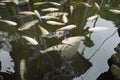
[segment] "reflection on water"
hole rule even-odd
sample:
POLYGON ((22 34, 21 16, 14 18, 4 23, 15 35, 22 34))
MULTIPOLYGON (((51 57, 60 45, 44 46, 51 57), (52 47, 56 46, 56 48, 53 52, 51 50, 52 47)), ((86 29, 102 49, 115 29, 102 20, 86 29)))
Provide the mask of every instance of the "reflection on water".
MULTIPOLYGON (((24 0, 19 3, 15 0, 12 0, 15 2, 5 2, 6 5, 0 5, 0 15, 2 20, 5 20, 0 22, 0 54, 1 70, 1 75, 6 78, 2 73, 8 73, 11 78, 9 79, 15 78, 15 80, 39 80, 37 79, 44 80, 72 80, 76 76, 75 80, 95 80, 100 74, 108 69, 107 63, 107 59, 114 53, 114 48, 119 42, 117 34, 117 28, 114 28, 120 26, 119 22, 120 18, 118 18, 119 14, 115 12, 110 12, 109 9, 119 9, 116 2, 112 1, 102 0, 103 1, 89 0, 84 2, 77 0, 57 0, 58 3, 54 2, 48 2, 48 0, 45 2, 42 1, 41 3, 36 3, 39 2, 35 0, 27 1, 29 0, 24 0), (52 11, 59 8, 59 12, 54 12, 52 11), (77 39, 72 36, 80 36, 77 39), (61 30, 62 26, 66 26, 65 28, 61 30), (73 38, 69 42, 69 37, 73 38), (74 25, 78 27, 70 26, 67 25, 74 25), (91 28, 95 29, 92 31, 89 29, 91 28), (54 8, 47 9, 52 6, 54 8), (82 36, 85 39, 81 39, 82 36), (112 3, 117 5, 110 4, 112 3), (43 28, 39 28, 40 26, 43 28), (38 26, 39 23, 39 27, 38 26)), ((4 2, 3 0, 0 1, 4 2)))

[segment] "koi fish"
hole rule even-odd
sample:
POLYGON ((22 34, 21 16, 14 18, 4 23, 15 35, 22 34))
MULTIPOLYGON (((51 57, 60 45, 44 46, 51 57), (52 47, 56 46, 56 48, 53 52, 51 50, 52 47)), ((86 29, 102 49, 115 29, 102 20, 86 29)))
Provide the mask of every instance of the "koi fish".
POLYGON ((30 41, 30 44, 34 45, 38 45, 39 43, 34 39, 30 37, 26 36, 22 36, 22 38, 26 39, 29 43, 30 41))
POLYGON ((67 17, 64 13, 62 19, 62 21, 65 23, 69 22, 68 21, 67 17))
POLYGON ((54 21, 47 21, 46 23, 53 25, 65 25, 65 23, 54 21))
POLYGON ((85 2, 79 2, 82 4, 87 7, 91 7, 91 5, 85 2))
POLYGON ((26 68, 26 62, 23 58, 20 62, 20 74, 21 80, 25 80, 26 68))
POLYGON ((46 34, 50 34, 49 33, 46 29, 39 25, 38 26, 40 29, 42 33, 42 35, 46 34))
POLYGON ((88 18, 87 17, 87 21, 94 21, 95 19, 99 17, 99 15, 95 15, 93 16, 92 16, 88 18))
POLYGON ((115 13, 116 14, 120 14, 120 10, 115 9, 111 9, 108 11, 115 13))
POLYGON ((30 28, 34 25, 40 21, 36 19, 34 20, 33 20, 24 24, 17 29, 20 31, 26 30, 30 28))
POLYGON ((60 51, 67 50, 71 48, 71 45, 67 44, 59 44, 48 48, 44 50, 40 50, 40 53, 44 53, 52 51, 60 51))
POLYGON ((31 11, 21 11, 23 12, 19 12, 19 14, 28 15, 35 15, 35 13, 31 11))
POLYGON ((55 31, 57 32, 52 32, 48 34, 45 34, 41 35, 42 37, 51 38, 55 37, 59 38, 68 34, 69 34, 69 31, 55 31))
POLYGON ((15 26, 17 25, 17 23, 12 21, 6 20, 4 20, 0 19, 1 22, 4 22, 10 25, 15 26))
POLYGON ((52 11, 50 12, 54 11, 58 11, 60 9, 56 8, 47 8, 45 9, 41 9, 41 11, 52 11))
POLYGON ((77 27, 75 26, 77 25, 67 25, 67 26, 57 29, 57 31, 62 30, 70 30, 77 27))
POLYGON ((63 45, 64 44, 69 44, 74 45, 80 43, 81 40, 85 40, 85 37, 83 36, 76 36, 74 37, 64 38, 66 39, 62 40, 63 45))
POLYGON ((99 31, 108 30, 108 28, 106 27, 95 27, 93 28, 94 27, 90 28, 87 30, 91 32, 95 31, 99 31))

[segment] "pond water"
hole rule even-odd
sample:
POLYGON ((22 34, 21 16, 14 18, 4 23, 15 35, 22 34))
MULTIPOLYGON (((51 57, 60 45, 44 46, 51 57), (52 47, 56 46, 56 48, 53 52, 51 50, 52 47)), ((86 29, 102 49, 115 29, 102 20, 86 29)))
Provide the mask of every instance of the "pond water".
MULTIPOLYGON (((30 0, 29 3, 25 2, 24 4, 16 5, 16 3, 10 2, 4 2, 4 0, 1 0, 0 9, 0 14, 1 18, 0 20, 8 20, 13 21, 17 23, 17 25, 10 23, 9 23, 2 21, 0 23, 0 65, 1 63, 0 70, 0 76, 3 76, 3 79, 14 80, 12 79, 19 80, 65 80, 66 74, 71 78, 75 77, 73 80, 96 80, 100 74, 108 70, 108 66, 107 61, 111 56, 111 55, 115 53, 114 48, 120 43, 119 38, 117 30, 120 26, 120 14, 113 13, 108 10, 111 9, 120 9, 120 5, 119 7, 120 2, 119 0, 113 1, 115 0, 84 0, 86 1, 78 0, 58 0, 56 1, 62 5, 60 6, 56 4, 44 3, 40 5, 37 6, 32 3, 41 2, 43 2, 43 0, 30 0), (55 23, 49 24, 46 22, 51 20, 41 19, 40 20, 39 14, 35 14, 35 10, 39 12, 41 17, 49 13, 49 11, 43 13, 41 9, 49 8, 47 7, 55 7, 60 9, 59 12, 64 12, 68 13, 67 18, 68 22, 65 23, 63 19, 63 15, 59 16, 59 19, 55 20, 56 19, 52 19, 52 21, 59 21, 63 23, 63 22, 66 24, 62 25, 52 25, 55 23), (40 54, 43 53, 39 51, 47 48, 52 46, 60 44, 62 40, 67 38, 68 37, 72 37, 74 36, 80 36, 80 38, 86 38, 82 40, 77 42, 76 42, 75 46, 72 46, 72 48, 64 51, 61 50, 61 52, 57 51, 51 51, 44 54, 40 54), (53 37, 55 38, 42 38, 41 35, 46 34, 45 30, 43 33, 39 30, 38 24, 40 25, 50 32, 52 32, 50 36, 56 34, 55 32, 58 28, 72 24, 77 26, 77 27, 71 30, 67 30, 69 34, 68 34, 63 37, 59 38, 53 37), (27 38, 26 40, 21 36, 25 36, 30 37, 38 42, 38 44, 32 43, 28 43, 27 38), (23 11, 32 11, 33 13, 25 15, 21 15, 18 13, 23 11), (88 17, 94 16, 97 14, 98 16, 93 20, 95 21, 87 21, 88 17), (25 27, 23 26, 29 25, 27 26, 31 25, 34 26, 30 28, 25 30, 19 30, 25 27), (96 29, 100 27, 101 28, 92 32, 89 31, 88 27, 93 28, 91 27, 96 28, 96 29), (94 5, 95 1, 99 5, 98 7, 94 5), (85 2, 90 4, 91 5, 87 5, 83 3, 85 2), (29 22, 34 20, 37 19, 36 22, 29 22), (31 23, 31 24, 24 24, 28 22, 31 23), (2 5, 3 1, 6 5, 2 5), (62 75, 63 79, 59 77, 61 77, 62 75)), ((71 47, 72 42, 71 41, 71 45, 67 45, 67 48, 71 47)), ((46 0, 47 3, 50 0, 46 0)), ((66 80, 71 80, 71 79, 66 78, 68 79, 66 80)), ((76 41, 75 38, 73 41, 76 41)), ((25 0, 23 0, 24 3, 25 0)), ((67 42, 70 43, 70 41, 67 42)), ((54 49, 56 48, 55 46, 54 49)))

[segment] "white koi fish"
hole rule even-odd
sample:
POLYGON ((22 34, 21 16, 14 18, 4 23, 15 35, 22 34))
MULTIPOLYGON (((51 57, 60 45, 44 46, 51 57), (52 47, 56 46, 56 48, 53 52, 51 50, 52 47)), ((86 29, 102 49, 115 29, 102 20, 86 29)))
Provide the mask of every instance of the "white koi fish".
POLYGON ((46 23, 53 25, 65 25, 65 23, 54 21, 47 21, 46 23))
POLYGON ((58 17, 52 16, 40 16, 41 19, 47 19, 45 20, 52 19, 60 19, 58 17))
POLYGON ((20 74, 21 80, 25 80, 26 68, 26 62, 23 58, 20 62, 20 74))
POLYGON ((10 25, 15 26, 17 25, 17 23, 12 21, 6 20, 4 20, 0 19, 1 22, 4 22, 10 25))
POLYGON ((39 25, 38 26, 40 29, 42 33, 42 35, 45 34, 49 34, 49 33, 46 29, 39 25))
POLYGON ((66 23, 68 22, 67 16, 64 14, 63 13, 62 20, 65 24, 66 23))
POLYGON ((86 2, 79 2, 82 4, 87 7, 91 7, 91 5, 86 2))
POLYGON ((69 34, 69 31, 55 31, 57 32, 52 32, 48 34, 45 34, 41 35, 42 37, 51 38, 55 37, 59 38, 68 34, 69 34))
POLYGON ((94 2, 96 3, 94 3, 96 8, 99 10, 100 10, 100 5, 99 7, 98 3, 94 2))
POLYGON ((41 9, 41 11, 52 11, 50 12, 54 11, 58 11, 60 9, 56 8, 47 8, 45 9, 41 9))
POLYGON ((38 45, 39 43, 34 39, 30 37, 26 36, 22 36, 22 38, 26 39, 29 43, 30 41, 30 44, 34 45, 38 45))
POLYGON ((49 2, 35 2, 37 3, 33 3, 33 5, 42 5, 47 3, 49 2))
POLYGON ((64 27, 57 29, 57 31, 62 30, 70 30, 77 27, 76 26, 76 25, 71 24, 73 25, 68 25, 64 27))
POLYGON ((34 10, 34 12, 39 19, 41 21, 42 21, 40 17, 40 13, 36 10, 34 10))
POLYGON ((94 27, 88 29, 88 31, 92 32, 99 31, 108 30, 110 28, 104 27, 95 27, 93 28, 94 27))
POLYGON ((49 3, 57 6, 61 6, 61 4, 56 2, 47 2, 49 3))
POLYGON ((48 16, 60 16, 65 14, 67 17, 68 13, 66 12, 52 12, 45 15, 48 16))
POLYGON ((120 10, 115 9, 111 9, 108 11, 115 13, 116 14, 120 14, 120 10))
POLYGON ((40 21, 36 19, 34 20, 33 20, 24 24, 17 29, 20 31, 26 30, 30 28, 34 25, 40 21))
POLYGON ((70 37, 63 40, 62 41, 63 44, 71 44, 72 45, 79 44, 81 40, 85 40, 85 37, 83 36, 76 36, 74 37, 70 37))
POLYGON ((99 17, 99 15, 93 15, 95 16, 88 17, 87 20, 88 21, 93 21, 99 17))
POLYGON ((19 12, 19 14, 28 15, 35 15, 35 12, 29 11, 21 11, 23 12, 19 12))
POLYGON ((71 45, 67 44, 59 44, 48 48, 44 50, 40 50, 40 53, 44 53, 52 51, 60 51, 67 50, 71 48, 71 45))

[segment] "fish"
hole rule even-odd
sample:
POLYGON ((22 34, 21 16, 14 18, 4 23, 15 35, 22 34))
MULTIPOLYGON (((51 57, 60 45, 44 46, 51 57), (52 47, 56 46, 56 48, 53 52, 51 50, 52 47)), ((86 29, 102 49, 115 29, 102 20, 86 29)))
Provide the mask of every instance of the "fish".
POLYGON ((52 46, 44 50, 40 50, 40 53, 44 53, 52 51, 60 51, 67 50, 71 48, 71 45, 67 44, 57 44, 59 45, 52 46))
POLYGON ((54 11, 58 11, 60 9, 56 8, 54 8, 50 7, 52 8, 41 9, 41 11, 50 11, 50 12, 54 11))
POLYGON ((56 2, 47 2, 49 3, 57 6, 61 6, 61 4, 56 2))
POLYGON ((20 64, 20 74, 21 80, 25 80, 25 75, 27 70, 26 69, 26 63, 25 59, 21 59, 20 64))
POLYGON ((40 17, 40 13, 36 10, 34 10, 34 12, 40 21, 42 22, 42 21, 40 17))
POLYGON ((46 23, 53 25, 65 25, 65 23, 54 21, 47 21, 46 23))
POLYGON ((33 3, 33 5, 42 5, 47 3, 49 2, 35 2, 37 3, 33 3))
POLYGON ((91 5, 89 3, 85 2, 79 2, 82 4, 87 7, 91 7, 91 5))
POLYGON ((14 1, 10 0, 2 0, 1 2, 7 3, 12 2, 14 1))
POLYGON ((64 14, 63 13, 62 20, 65 24, 66 23, 68 22, 67 16, 64 14))
POLYGON ((40 21, 37 19, 30 21, 24 24, 17 29, 20 31, 26 30, 30 28, 34 25, 40 21))
POLYGON ((21 11, 23 12, 19 12, 19 14, 28 15, 35 15, 35 12, 29 11, 21 11))
POLYGON ((60 19, 58 17, 52 16, 40 16, 41 19, 47 19, 45 20, 52 19, 60 19))
POLYGON ((26 36, 22 36, 22 38, 26 39, 29 43, 30 41, 30 44, 34 45, 38 45, 39 43, 34 39, 30 37, 26 36))
POLYGON ((45 34, 49 34, 49 33, 46 29, 39 25, 38 26, 40 29, 42 33, 42 35, 45 34))
POLYGON ((73 37, 66 38, 63 40, 62 41, 63 44, 68 44, 72 45, 79 44, 81 40, 85 40, 85 36, 75 36, 73 37))
POLYGON ((93 21, 99 17, 99 15, 94 15, 92 16, 87 18, 87 21, 93 21))
POLYGON ((71 4, 70 9, 70 14, 72 15, 74 8, 71 4))
POLYGON ((17 5, 25 3, 29 3, 29 0, 12 0, 13 3, 17 5))
POLYGON ((94 3, 96 8, 99 10, 100 10, 100 5, 99 7, 98 3, 94 2, 96 3, 94 3))
POLYGON ((59 38, 66 35, 70 33, 69 31, 55 31, 57 32, 52 32, 48 34, 44 34, 40 35, 43 37, 50 38, 56 37, 59 38))
POLYGON ((0 2, 1 7, 2 6, 5 6, 6 4, 7 3, 0 2))
POLYGON ((88 31, 92 32, 99 31, 108 30, 110 28, 104 27, 95 27, 93 28, 94 27, 88 29, 88 31))
POLYGON ((70 30, 77 27, 75 26, 77 25, 72 24, 71 25, 67 25, 67 26, 57 29, 57 31, 64 30, 70 30))
POLYGON ((45 15, 46 16, 60 16, 65 14, 67 17, 68 13, 66 12, 52 12, 45 15))
POLYGON ((115 13, 116 14, 120 14, 120 10, 115 9, 111 9, 108 11, 115 13))
POLYGON ((4 20, 0 19, 0 21, 8 24, 14 26, 18 25, 17 24, 16 22, 8 20, 4 20))

